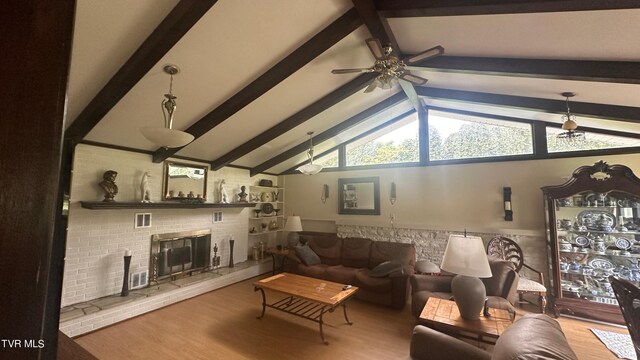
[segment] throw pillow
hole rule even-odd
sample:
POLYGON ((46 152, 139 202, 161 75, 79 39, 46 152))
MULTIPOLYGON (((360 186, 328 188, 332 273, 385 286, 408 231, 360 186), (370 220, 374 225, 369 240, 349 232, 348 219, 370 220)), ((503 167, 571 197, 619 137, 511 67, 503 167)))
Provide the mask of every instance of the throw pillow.
POLYGON ((305 265, 309 266, 316 265, 321 263, 319 256, 307 245, 300 245, 295 247, 296 254, 301 260, 305 265))
POLYGON ((402 265, 398 263, 390 262, 392 261, 389 261, 381 263, 369 272, 369 276, 374 277, 384 277, 388 276, 392 273, 399 271, 402 271, 402 265))

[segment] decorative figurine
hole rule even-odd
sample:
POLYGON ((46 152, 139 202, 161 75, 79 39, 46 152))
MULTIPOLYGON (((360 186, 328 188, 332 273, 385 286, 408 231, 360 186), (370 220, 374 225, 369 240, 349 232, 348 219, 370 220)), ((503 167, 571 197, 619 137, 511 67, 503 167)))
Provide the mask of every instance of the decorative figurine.
POLYGON ((151 203, 151 194, 149 186, 148 180, 151 176, 149 172, 148 171, 143 174, 140 186, 141 192, 141 202, 144 203, 151 203))
POLYGON ((114 197, 118 192, 118 186, 114 183, 118 173, 113 170, 109 170, 103 173, 103 181, 100 182, 99 185, 104 191, 105 195, 104 196, 104 202, 115 202, 114 197))
POLYGON ((226 181, 223 179, 222 179, 219 184, 218 191, 219 194, 218 195, 219 203, 228 203, 227 195, 225 187, 226 181))
POLYGON ((248 194, 244 191, 246 190, 246 186, 241 186, 241 192, 238 194, 239 200, 237 201, 242 202, 248 202, 247 200, 247 196, 248 194))
POLYGON ((214 253, 212 264, 212 268, 214 269, 216 269, 218 268, 220 264, 220 260, 217 255, 218 249, 217 243, 214 243, 214 249, 213 247, 214 253))

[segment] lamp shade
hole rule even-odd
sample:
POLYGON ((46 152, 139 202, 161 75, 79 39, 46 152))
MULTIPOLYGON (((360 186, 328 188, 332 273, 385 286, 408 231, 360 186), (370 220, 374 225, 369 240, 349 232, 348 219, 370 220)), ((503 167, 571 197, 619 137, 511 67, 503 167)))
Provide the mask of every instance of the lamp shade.
POLYGON ((194 140, 194 135, 178 130, 160 127, 142 127, 140 130, 144 137, 155 144, 162 147, 169 148, 173 148, 185 146, 194 140))
POLYGON ((460 275, 484 278, 488 278, 492 276, 491 270, 481 237, 457 235, 452 234, 449 238, 442 262, 441 267, 445 271, 460 275))
POLYGON ((284 229, 286 231, 292 232, 296 232, 303 231, 301 223, 301 219, 300 216, 289 216, 287 219, 284 229))
POLYGON ((314 175, 320 172, 323 168, 321 165, 316 164, 308 163, 297 168, 297 170, 304 174, 309 175, 314 175))

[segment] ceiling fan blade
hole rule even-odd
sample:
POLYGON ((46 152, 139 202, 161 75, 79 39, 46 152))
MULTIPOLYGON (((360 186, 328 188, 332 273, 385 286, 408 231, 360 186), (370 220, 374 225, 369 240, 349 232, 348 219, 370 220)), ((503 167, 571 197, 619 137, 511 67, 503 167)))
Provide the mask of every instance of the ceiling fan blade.
POLYGON ((402 61, 406 64, 412 64, 426 60, 440 55, 444 54, 444 48, 441 46, 436 46, 426 50, 417 54, 409 56, 402 61))
POLYGON ((414 75, 407 71, 404 72, 404 73, 399 76, 399 78, 412 83, 416 85, 421 85, 426 84, 428 80, 424 78, 414 75))
POLYGON ((376 79, 374 79, 365 90, 364 93, 369 93, 376 89, 376 88, 378 85, 378 80, 376 79))
POLYGON ((331 73, 336 74, 358 73, 366 73, 373 72, 374 70, 370 68, 354 68, 350 69, 335 69, 331 71, 331 73))
POLYGON ((365 40, 367 45, 369 48, 371 52, 377 60, 384 60, 386 57, 382 46, 378 38, 370 38, 365 40))

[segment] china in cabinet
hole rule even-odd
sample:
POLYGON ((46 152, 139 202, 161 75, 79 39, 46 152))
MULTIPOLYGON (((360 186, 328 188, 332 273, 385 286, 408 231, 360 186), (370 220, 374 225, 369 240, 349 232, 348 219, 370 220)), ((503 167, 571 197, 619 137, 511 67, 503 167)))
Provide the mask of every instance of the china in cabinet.
POLYGON ((549 295, 549 306, 555 314, 567 314, 597 320, 625 324, 608 278, 612 275, 633 282, 636 286, 640 286, 640 217, 638 213, 640 206, 640 181, 629 168, 623 165, 610 165, 601 161, 591 166, 583 166, 575 170, 570 180, 561 185, 542 187, 547 225, 547 241, 551 275, 550 280, 553 291, 549 295))

